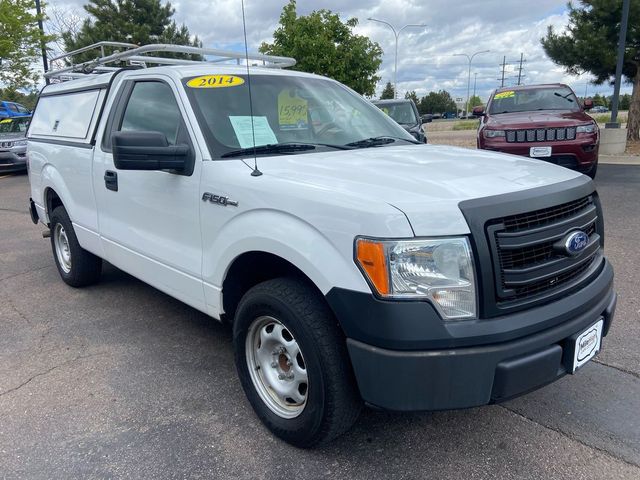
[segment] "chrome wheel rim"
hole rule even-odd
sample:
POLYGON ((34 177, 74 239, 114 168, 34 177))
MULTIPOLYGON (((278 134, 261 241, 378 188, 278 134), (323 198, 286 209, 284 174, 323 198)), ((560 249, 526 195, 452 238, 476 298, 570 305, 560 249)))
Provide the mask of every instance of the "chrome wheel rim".
POLYGON ((63 271, 67 274, 71 272, 71 253, 68 238, 65 230, 61 223, 57 223, 55 227, 53 236, 55 249, 59 264, 63 271))
POLYGON ((271 411, 282 418, 290 419, 299 416, 306 406, 308 395, 308 378, 306 366, 302 352, 296 340, 288 329, 276 319, 270 316, 261 316, 254 320, 249 328, 245 344, 245 350, 248 369, 254 387, 261 399, 271 411))

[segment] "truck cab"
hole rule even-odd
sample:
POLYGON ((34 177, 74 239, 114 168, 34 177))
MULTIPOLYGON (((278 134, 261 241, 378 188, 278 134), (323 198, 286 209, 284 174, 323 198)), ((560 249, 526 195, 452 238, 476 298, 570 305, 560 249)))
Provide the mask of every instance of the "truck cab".
MULTIPOLYGON (((87 65, 79 64, 48 75, 69 80, 48 86, 42 91, 27 135, 32 219, 47 229, 60 279, 75 288, 98 282, 104 260, 231 327, 239 381, 258 417, 277 436, 294 445, 307 448, 332 439, 348 430, 364 405, 396 411, 435 410, 472 407, 503 401, 574 373, 597 354, 612 324, 616 302, 611 265, 604 256, 604 216, 595 186, 588 176, 547 163, 496 153, 422 144, 367 100, 332 79, 283 69, 295 60, 255 55, 266 67, 185 62, 153 56, 154 52, 195 53, 194 47, 136 45, 87 65), (100 66, 135 58, 138 67, 104 70, 100 66)), ((196 48, 198 54, 238 58, 238 53, 196 48)))

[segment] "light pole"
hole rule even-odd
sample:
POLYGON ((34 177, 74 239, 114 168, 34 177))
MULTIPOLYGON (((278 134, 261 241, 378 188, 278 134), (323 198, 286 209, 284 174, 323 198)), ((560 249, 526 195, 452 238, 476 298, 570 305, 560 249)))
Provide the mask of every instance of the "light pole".
POLYGON ((468 74, 467 95, 467 99, 465 109, 465 117, 469 116, 468 115, 469 97, 470 89, 471 66, 473 58, 477 55, 490 52, 490 50, 485 50, 483 51, 479 51, 474 53, 470 55, 463 53, 455 54, 452 56, 465 56, 468 60, 468 74))
POLYGON ((394 99, 397 98, 397 75, 398 53, 398 39, 400 34, 405 28, 414 27, 426 27, 426 24, 408 24, 404 26, 398 30, 395 29, 393 25, 386 21, 373 18, 369 17, 368 20, 381 23, 386 25, 391 28, 394 34, 395 38, 395 56, 394 79, 394 99))

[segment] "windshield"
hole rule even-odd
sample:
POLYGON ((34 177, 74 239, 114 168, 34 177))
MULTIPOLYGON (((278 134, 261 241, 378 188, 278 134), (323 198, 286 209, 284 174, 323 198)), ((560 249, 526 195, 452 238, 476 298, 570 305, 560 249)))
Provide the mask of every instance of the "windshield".
POLYGON ((567 110, 576 112, 580 111, 580 107, 573 91, 566 87, 555 87, 553 88, 541 88, 517 90, 507 90, 496 93, 491 101, 489 113, 492 114, 544 110, 567 110))
POLYGON ((276 145, 305 145, 309 148, 262 148, 258 154, 270 154, 275 155, 319 151, 341 148, 364 148, 385 146, 396 142, 415 143, 413 137, 378 109, 353 92, 340 84, 330 80, 282 75, 251 75, 252 107, 249 101, 246 75, 220 75, 201 76, 184 80, 185 89, 198 119, 213 158, 223 158, 233 156, 251 156, 253 152, 238 152, 243 149, 253 148, 255 135, 255 146, 276 145), (365 144, 349 145, 373 137, 390 137, 390 142, 373 141, 365 144))
POLYGON ((11 133, 23 133, 27 130, 29 123, 30 118, 21 117, 23 118, 15 118, 0 120, 0 134, 11 133))
POLYGON ((393 120, 402 125, 415 125, 418 121, 413 108, 411 104, 407 102, 403 102, 395 104, 391 103, 378 104, 377 106, 385 113, 390 116, 393 120))

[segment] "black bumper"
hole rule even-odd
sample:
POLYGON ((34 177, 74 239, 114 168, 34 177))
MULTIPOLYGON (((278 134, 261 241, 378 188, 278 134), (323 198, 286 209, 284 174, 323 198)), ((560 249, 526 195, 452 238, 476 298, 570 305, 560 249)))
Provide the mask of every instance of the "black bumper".
POLYGON ((404 411, 465 408, 502 401, 538 388, 559 378, 571 370, 571 347, 574 336, 604 317, 603 337, 608 333, 615 311, 616 295, 613 289, 613 270, 605 259, 601 272, 584 288, 555 302, 511 315, 484 320, 451 322, 443 322, 427 302, 383 302, 368 294, 334 289, 326 297, 345 330, 349 352, 361 395, 367 403, 384 409, 404 411))

